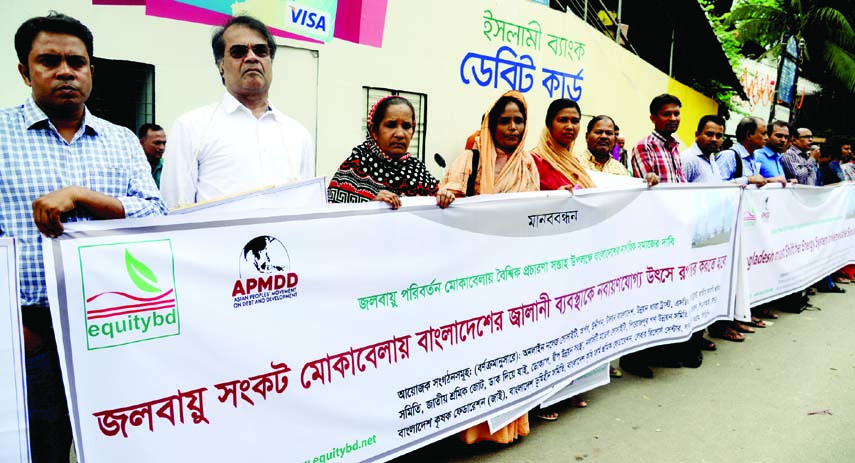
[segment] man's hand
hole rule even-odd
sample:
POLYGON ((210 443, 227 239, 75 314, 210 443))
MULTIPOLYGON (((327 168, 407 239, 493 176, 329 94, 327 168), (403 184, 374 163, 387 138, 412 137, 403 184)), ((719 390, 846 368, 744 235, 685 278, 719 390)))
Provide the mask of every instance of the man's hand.
POLYGON ((652 187, 658 185, 660 182, 660 177, 655 173, 646 173, 644 180, 646 184, 647 182, 648 187, 652 187))
POLYGON ((767 179, 767 183, 780 183, 784 189, 787 185, 789 183, 785 177, 783 176, 778 176, 771 178, 767 179))
POLYGON ((755 175, 747 177, 748 184, 758 185, 756 186, 760 188, 768 183, 767 179, 759 175, 755 175))
POLYGON ((444 209, 450 205, 455 199, 455 195, 451 192, 445 189, 442 189, 438 191, 436 198, 437 198, 437 203, 438 207, 444 209))
POLYGON ((61 220, 61 214, 74 210, 77 206, 77 202, 79 199, 81 187, 73 186, 60 189, 37 198, 32 204, 33 212, 33 219, 40 232, 51 238, 55 238, 62 234, 64 229, 61 220))
POLYGON ((124 205, 118 199, 78 186, 69 186, 42 196, 38 198, 32 203, 33 213, 33 219, 40 232, 51 238, 55 238, 63 233, 64 228, 61 222, 61 215, 76 209, 83 210, 94 219, 119 219, 125 217, 124 205))
POLYGON ((390 205, 393 210, 398 209, 401 205, 400 197, 396 194, 387 190, 380 190, 377 195, 373 200, 376 201, 384 202, 390 205))

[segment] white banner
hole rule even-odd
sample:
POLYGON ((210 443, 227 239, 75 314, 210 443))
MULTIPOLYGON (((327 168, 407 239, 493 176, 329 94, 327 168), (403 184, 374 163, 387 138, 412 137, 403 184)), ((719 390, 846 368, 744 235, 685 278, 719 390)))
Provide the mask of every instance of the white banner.
POLYGON ((27 430, 26 378, 24 372, 24 358, 17 281, 17 270, 14 240, 10 238, 0 238, 0 462, 29 462, 29 444, 27 430))
POLYGON ((384 461, 519 407, 537 405, 574 379, 627 352, 681 340, 712 321, 732 317, 734 236, 741 190, 734 186, 662 186, 607 191, 538 193, 486 196, 457 201, 445 211, 433 206, 431 198, 411 201, 397 212, 373 205, 328 207, 317 212, 263 218, 210 220, 191 215, 106 223, 69 224, 62 238, 46 242, 45 254, 52 309, 66 370, 79 461, 384 461))
POLYGON ((743 254, 742 269, 747 275, 750 305, 754 306, 777 299, 793 292, 803 289, 855 260, 855 184, 840 184, 832 187, 794 187, 782 188, 778 185, 768 185, 759 189, 745 189, 741 232, 743 254))
POLYGON ((327 203, 326 177, 317 177, 308 180, 300 181, 285 185, 270 187, 217 200, 209 201, 181 208, 170 212, 172 215, 193 213, 198 214, 220 215, 224 213, 238 213, 251 211, 257 215, 262 210, 272 210, 278 213, 284 210, 290 210, 320 207, 327 203))

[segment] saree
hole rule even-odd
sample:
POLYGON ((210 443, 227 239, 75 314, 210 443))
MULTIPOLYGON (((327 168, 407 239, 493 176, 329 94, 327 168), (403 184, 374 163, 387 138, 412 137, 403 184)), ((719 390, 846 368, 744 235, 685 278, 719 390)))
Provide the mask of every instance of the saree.
POLYGON ((541 190, 555 190, 565 185, 570 185, 574 188, 591 188, 596 186, 592 179, 585 171, 578 159, 572 152, 572 144, 568 149, 559 144, 552 135, 548 127, 543 127, 538 145, 531 151, 539 173, 541 190))
POLYGON ((350 156, 341 164, 328 185, 328 203, 356 203, 372 201, 381 190, 386 190, 401 196, 436 196, 438 189, 438 182, 421 161, 407 153, 398 158, 390 157, 380 149, 372 135, 371 126, 374 115, 382 101, 396 96, 387 96, 377 100, 370 110, 367 119, 367 133, 365 141, 353 148, 350 156))
MULTIPOLYGON (((459 196, 464 196, 467 189, 467 183, 470 175, 476 175, 475 186, 475 194, 487 194, 532 191, 538 191, 540 182, 539 175, 533 158, 524 148, 525 140, 528 129, 527 123, 518 144, 512 153, 505 153, 496 147, 489 129, 489 121, 486 117, 482 123, 479 135, 475 140, 475 147, 480 153, 478 172, 472 174, 472 151, 467 150, 460 154, 449 167, 443 179, 440 183, 440 188, 445 188, 459 196), (507 154, 510 158, 499 173, 494 172, 497 153, 507 154)), ((524 98, 519 92, 510 91, 501 96, 511 96, 518 100, 528 112, 524 98)), ((498 101, 498 99, 487 110, 487 115, 498 101)))
MULTIPOLYGON (((440 186, 460 196, 466 195, 468 176, 476 174, 475 187, 475 194, 507 193, 539 190, 539 176, 534 160, 524 147, 527 130, 527 124, 513 153, 505 153, 496 147, 489 129, 489 120, 485 117, 478 135, 475 140, 475 146, 480 152, 478 172, 473 173, 471 168, 473 152, 468 150, 459 155, 448 169, 440 186), (495 163, 498 151, 509 155, 508 161, 499 173, 495 174, 495 163)), ((489 425, 484 422, 460 432, 459 436, 462 441, 468 444, 484 441, 491 441, 503 444, 511 443, 519 437, 528 435, 530 430, 527 412, 495 433, 490 433, 489 425)), ((524 98, 519 92, 511 91, 502 95, 515 97, 524 107, 528 115, 524 98)), ((499 99, 486 110, 488 115, 499 99)))

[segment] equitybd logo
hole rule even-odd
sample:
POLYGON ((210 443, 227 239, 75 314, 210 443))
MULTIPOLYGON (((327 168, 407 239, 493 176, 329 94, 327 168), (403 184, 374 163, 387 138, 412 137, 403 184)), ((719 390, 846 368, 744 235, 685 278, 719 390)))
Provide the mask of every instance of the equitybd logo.
POLYGON ((268 303, 296 297, 299 279, 297 273, 291 271, 291 261, 287 250, 280 240, 272 236, 265 235, 254 238, 247 243, 240 252, 238 261, 239 277, 234 283, 232 292, 233 308, 247 307, 262 303, 268 303))
POLYGON ((756 225, 757 215, 755 208, 750 208, 745 212, 743 220, 744 225, 749 227, 753 227, 756 225))
POLYGON ((90 350, 112 347, 180 334, 179 313, 174 275, 174 259, 170 239, 152 241, 86 246, 79 248, 79 254, 83 287, 87 345, 90 350))

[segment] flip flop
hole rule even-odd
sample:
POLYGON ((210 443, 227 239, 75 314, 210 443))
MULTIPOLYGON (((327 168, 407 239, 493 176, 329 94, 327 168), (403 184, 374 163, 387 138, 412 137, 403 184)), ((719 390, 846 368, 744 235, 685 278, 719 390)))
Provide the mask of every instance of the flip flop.
POLYGON ((771 310, 765 307, 761 309, 757 309, 756 312, 755 316, 760 317, 758 318, 778 319, 779 317, 778 315, 770 311, 771 310))
POLYGON ((711 335, 730 341, 735 342, 743 342, 746 338, 741 334, 728 327, 720 332, 711 333, 711 335))
POLYGON ((755 333, 754 329, 739 322, 734 322, 732 325, 732 329, 740 333, 749 333, 747 334, 755 333))
POLYGON ((752 318, 751 322, 745 322, 745 324, 752 326, 756 328, 765 328, 767 327, 766 323, 762 320, 758 318, 752 316, 752 318))
POLYGON ((577 408, 585 408, 588 406, 587 402, 583 399, 582 399, 577 396, 576 396, 570 399, 570 406, 577 408))
POLYGON ((558 418, 558 413, 552 412, 554 413, 542 413, 537 415, 536 414, 537 418, 547 421, 556 421, 558 418))
POLYGON ((622 372, 616 368, 610 365, 609 369, 609 373, 610 377, 617 378, 623 377, 622 376, 622 372))

